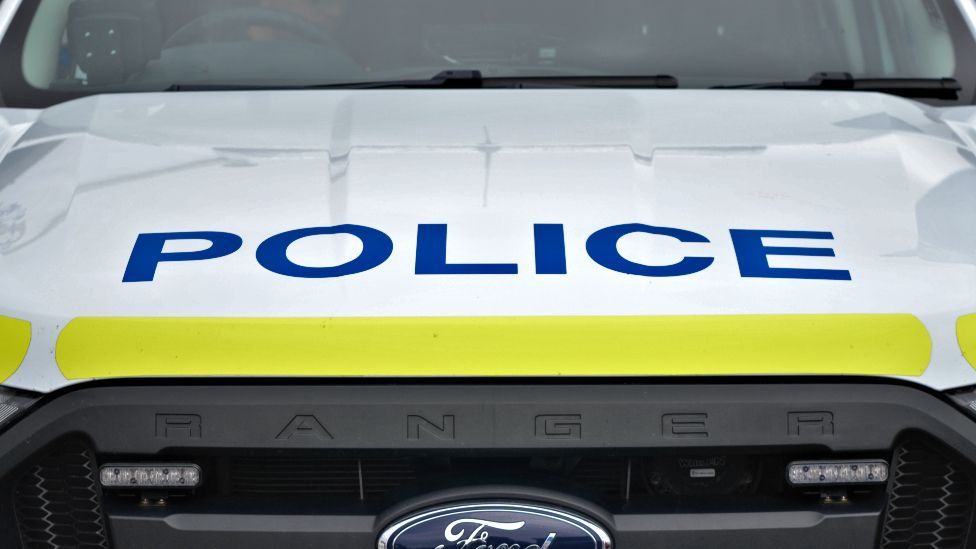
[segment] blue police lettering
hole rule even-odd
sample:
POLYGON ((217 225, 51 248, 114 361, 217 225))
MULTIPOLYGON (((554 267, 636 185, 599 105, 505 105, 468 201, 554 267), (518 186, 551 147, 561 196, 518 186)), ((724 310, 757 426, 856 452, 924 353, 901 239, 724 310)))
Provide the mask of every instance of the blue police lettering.
POLYGON ((741 276, 747 278, 779 278, 832 280, 851 281, 851 273, 846 270, 784 268, 774 268, 769 265, 768 256, 774 255, 785 256, 836 257, 833 248, 819 247, 776 247, 764 245, 762 238, 834 240, 831 232, 767 230, 747 230, 733 229, 730 230, 741 276))
POLYGON ((198 232, 151 233, 138 235, 123 277, 123 282, 146 282, 154 280, 156 269, 160 262, 203 261, 227 256, 239 250, 244 241, 238 235, 224 232, 202 231, 198 232), (211 244, 208 248, 191 252, 163 252, 166 242, 180 240, 207 241, 211 244))
MULTIPOLYGON (((365 272, 383 265, 393 254, 394 242, 387 234, 377 229, 361 225, 344 224, 330 227, 315 227, 291 230, 269 237, 257 247, 256 262, 266 270, 284 276, 300 278, 337 278, 365 272), (363 248, 359 256, 341 265, 314 267, 297 264, 287 257, 288 247, 304 238, 319 235, 352 235, 361 241, 363 248)), ((239 251, 243 244, 242 238, 232 233, 212 231, 141 233, 135 241, 123 278, 123 283, 154 281, 159 264, 170 262, 204 262, 228 256, 239 251), (210 245, 197 251, 179 252, 164 252, 167 243, 174 241, 204 241, 210 245)), ((730 229, 732 243, 742 278, 765 278, 851 281, 851 272, 845 269, 775 268, 769 265, 768 256, 835 257, 834 249, 827 247, 780 247, 764 245, 763 238, 833 240, 833 233, 819 231, 754 230, 730 229)), ((685 229, 631 223, 607 227, 593 232, 585 242, 585 250, 593 262, 611 271, 629 275, 657 278, 693 275, 710 267, 715 261, 714 257, 703 255, 689 255, 672 264, 659 265, 638 263, 623 257, 618 250, 619 239, 636 232, 672 239, 691 245, 711 244, 707 236, 685 229)), ((444 224, 420 224, 417 231, 415 269, 416 275, 518 275, 518 263, 457 263, 449 261, 447 255, 448 226, 444 224)), ((565 229, 562 224, 547 223, 533 225, 536 275, 568 275, 565 229)))
POLYGON ((608 269, 627 274, 651 277, 669 277, 689 275, 704 270, 712 264, 714 259, 710 257, 686 257, 676 264, 663 266, 649 266, 636 263, 621 257, 617 247, 618 241, 624 236, 635 233, 642 233, 665 236, 689 243, 709 243, 708 239, 701 235, 687 230, 638 224, 625 224, 604 228, 592 234, 587 241, 586 248, 589 255, 595 262, 608 269))
POLYGON ((441 275, 445 274, 462 275, 487 275, 506 274, 513 275, 518 273, 518 264, 456 264, 447 262, 447 224, 421 224, 418 228, 415 273, 419 275, 441 275))
POLYGON ((534 227, 536 274, 559 275, 567 274, 566 246, 563 224, 536 224, 534 227))
POLYGON ((393 242, 388 235, 376 229, 358 225, 338 225, 340 226, 299 229, 282 233, 265 240, 257 249, 256 257, 259 264, 269 271, 286 276, 301 278, 335 278, 365 272, 381 265, 393 254, 393 242), (363 248, 358 257, 342 265, 326 267, 308 267, 295 264, 287 256, 287 250, 290 245, 299 240, 310 236, 348 234, 356 237, 362 242, 363 248))

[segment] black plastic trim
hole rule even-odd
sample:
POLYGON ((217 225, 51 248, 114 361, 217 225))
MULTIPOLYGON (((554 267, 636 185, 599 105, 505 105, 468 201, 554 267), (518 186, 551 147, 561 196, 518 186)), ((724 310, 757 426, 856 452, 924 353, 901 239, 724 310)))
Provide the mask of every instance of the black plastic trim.
MULTIPOLYGON (((715 450, 867 454, 887 453, 903 437, 922 431, 971 462, 976 458, 976 423, 939 393, 896 381, 839 379, 829 383, 795 378, 688 381, 563 380, 554 382, 520 380, 409 382, 376 381, 352 382, 303 380, 232 382, 214 380, 186 383, 159 380, 143 386, 134 381, 80 385, 48 396, 0 437, 0 480, 51 442, 72 435, 84 435, 100 456, 143 456, 147 459, 219 449, 327 449, 357 451, 439 450, 460 453, 517 450, 559 454, 568 450, 661 451, 715 450), (322 429, 299 428, 295 417, 313 418, 322 429)), ((875 499, 837 506, 738 506, 709 508, 625 508, 614 513, 576 496, 528 486, 513 478, 510 486, 460 487, 397 503, 377 513, 358 508, 311 513, 286 506, 273 510, 242 506, 226 509, 190 499, 164 508, 143 508, 118 500, 107 501, 106 511, 116 548, 201 547, 371 547, 379 530, 392 520, 433 504, 502 496, 568 507, 609 525, 619 548, 780 547, 873 547, 883 505, 875 499)))
POLYGON ((721 511, 708 513, 672 512, 610 515, 588 502, 554 492, 534 490, 519 486, 484 486, 435 493, 397 506, 379 517, 370 515, 250 515, 225 512, 202 514, 161 509, 147 513, 131 509, 113 509, 110 513, 117 549, 178 547, 185 549, 224 547, 239 549, 258 549, 272 546, 307 549, 368 549, 375 546, 378 533, 391 522, 422 509, 472 501, 491 501, 501 498, 562 508, 598 521, 613 531, 615 549, 690 549, 723 548, 761 549, 772 548, 811 549, 829 546, 862 549, 873 547, 879 510, 871 505, 845 505, 814 511, 807 510, 721 511))
POLYGON ((225 448, 446 449, 693 448, 809 446, 837 452, 888 449, 904 430, 925 431, 963 455, 976 456, 976 424, 947 401, 917 389, 893 384, 752 384, 598 385, 406 385, 200 385, 139 387, 81 387, 40 404, 0 437, 0 477, 27 458, 33 449, 73 432, 86 433, 98 453, 155 455, 172 448, 225 448), (315 416, 325 432, 288 436, 287 427, 298 416, 315 416), (569 434, 554 424, 568 421, 581 424, 569 434), (189 416, 190 426, 179 427, 180 416, 189 416))

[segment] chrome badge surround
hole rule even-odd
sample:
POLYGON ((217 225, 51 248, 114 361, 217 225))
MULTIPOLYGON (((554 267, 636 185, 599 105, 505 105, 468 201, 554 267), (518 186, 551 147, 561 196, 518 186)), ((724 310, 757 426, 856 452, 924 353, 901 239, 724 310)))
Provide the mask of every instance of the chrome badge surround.
POLYGON ((507 531, 515 531, 525 526, 526 521, 510 522, 506 523, 477 518, 478 512, 505 512, 561 522, 568 528, 574 528, 592 538, 594 549, 612 549, 612 541, 607 531, 593 521, 568 511, 539 505, 496 501, 492 502, 452 505, 430 509, 397 521, 383 530, 378 541, 378 549, 398 549, 398 541, 402 535, 417 527, 430 524, 434 521, 451 517, 462 517, 449 522, 442 532, 443 543, 423 549, 475 549, 483 547, 497 549, 559 549, 556 533, 551 533, 548 539, 541 544, 533 543, 526 545, 502 543, 492 546, 490 536, 491 528, 507 531), (476 527, 465 535, 463 527, 466 523, 476 527))

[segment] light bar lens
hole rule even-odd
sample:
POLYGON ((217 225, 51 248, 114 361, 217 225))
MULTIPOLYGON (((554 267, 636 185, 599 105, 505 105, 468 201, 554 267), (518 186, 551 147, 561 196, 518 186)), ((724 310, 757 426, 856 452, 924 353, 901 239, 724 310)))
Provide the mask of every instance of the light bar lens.
POLYGON ((878 484, 887 482, 889 471, 887 462, 880 461, 820 462, 799 462, 791 463, 788 468, 788 479, 792 485, 833 485, 856 484, 878 484))
POLYGON ((189 489, 195 488, 201 484, 201 470, 198 465, 188 464, 164 464, 144 465, 108 464, 101 467, 100 472, 100 482, 104 488, 166 488, 189 489))

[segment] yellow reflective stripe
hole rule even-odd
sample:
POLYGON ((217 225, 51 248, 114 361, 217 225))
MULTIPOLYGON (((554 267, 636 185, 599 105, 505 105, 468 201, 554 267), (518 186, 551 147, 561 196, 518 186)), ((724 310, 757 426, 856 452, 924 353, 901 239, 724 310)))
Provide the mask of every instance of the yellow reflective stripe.
POLYGON ((976 368, 976 314, 964 316, 959 319, 957 323, 957 336, 963 355, 974 368, 976 368))
POLYGON ((60 335, 55 358, 67 379, 155 376, 633 376, 775 374, 844 374, 920 376, 931 361, 931 340, 925 326, 912 315, 777 315, 747 316, 370 318, 276 319, 226 318, 79 318, 70 322, 60 335))
POLYGON ((19 368, 25 357, 31 340, 31 327, 28 322, 7 317, 0 316, 0 383, 4 382, 19 368))

